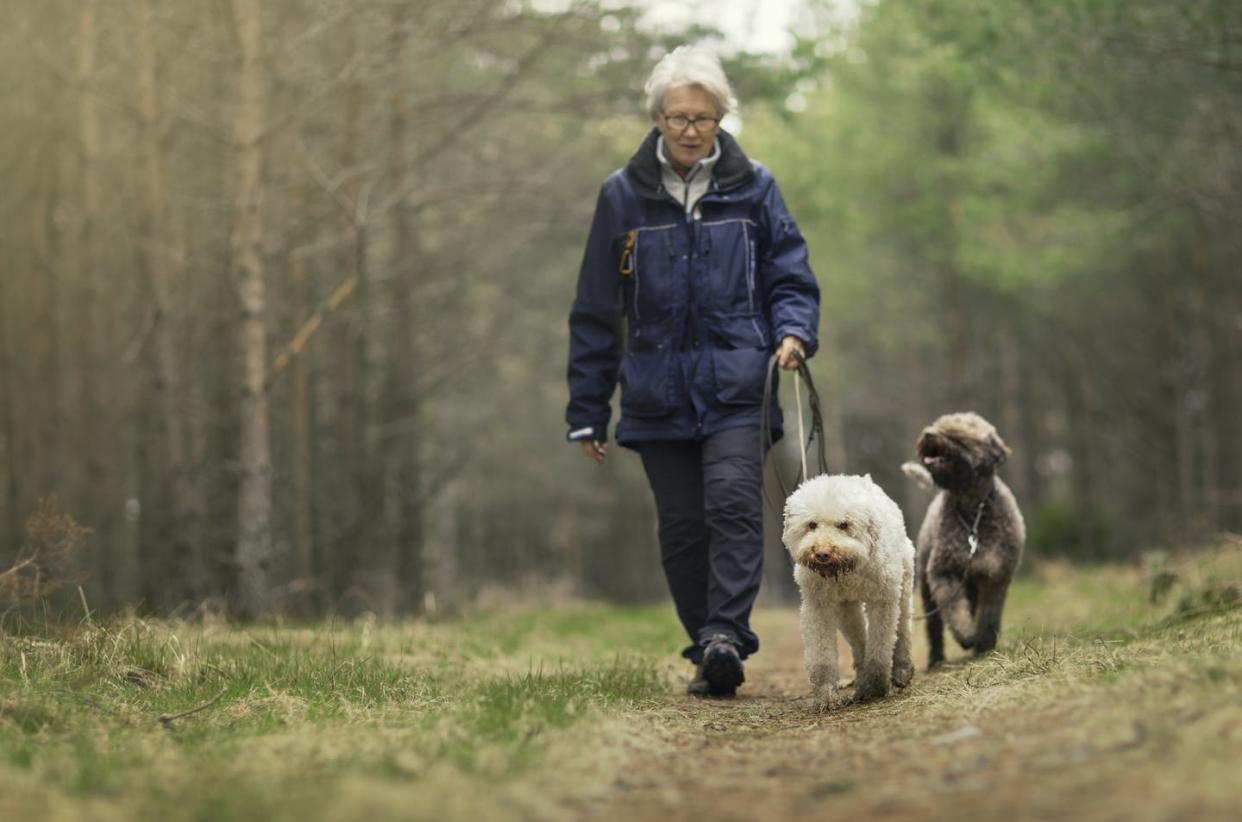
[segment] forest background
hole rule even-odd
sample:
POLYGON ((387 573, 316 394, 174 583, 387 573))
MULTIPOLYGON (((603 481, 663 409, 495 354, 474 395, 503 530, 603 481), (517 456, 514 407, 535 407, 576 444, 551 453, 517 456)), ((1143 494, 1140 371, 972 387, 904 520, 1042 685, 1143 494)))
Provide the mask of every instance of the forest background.
MULTIPOLYGON (((898 472, 922 426, 944 411, 973 409, 992 419, 1015 452, 1003 472, 1027 513, 1030 558, 1125 559, 1242 530, 1242 159, 1242 7, 1230 0, 912 0, 866 4, 844 19, 827 3, 807 3, 791 53, 745 53, 704 27, 671 33, 641 26, 643 10, 601 0, 556 4, 469 0, 239 0, 164 4, 149 0, 0 1, 0 543, 3 568, 78 533, 27 520, 47 497, 85 528, 76 569, 90 609, 161 613, 424 614, 454 610, 486 594, 549 591, 632 603, 663 597, 650 495, 634 455, 618 451, 597 468, 564 442, 566 318, 597 187, 645 134, 640 87, 655 60, 678 43, 705 38, 719 45, 743 106, 733 125, 746 152, 772 169, 806 237, 823 292, 822 349, 811 364, 824 404, 831 469, 871 474, 901 502, 912 530, 928 498, 898 472)), ((792 591, 770 513, 766 595, 783 600, 792 591)), ((787 449, 772 462, 790 477, 797 457, 787 449)))

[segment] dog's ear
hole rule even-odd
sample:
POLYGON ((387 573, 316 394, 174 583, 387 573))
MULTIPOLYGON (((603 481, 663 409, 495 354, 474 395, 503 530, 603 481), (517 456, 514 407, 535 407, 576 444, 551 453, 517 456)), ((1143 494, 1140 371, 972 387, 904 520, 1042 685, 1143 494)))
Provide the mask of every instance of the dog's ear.
POLYGON ((795 516, 792 503, 791 504, 792 497, 786 500, 783 512, 781 542, 789 550, 793 550, 790 544, 790 538, 794 525, 795 516))
POLYGON ((1011 454, 1011 450, 995 431, 991 431, 983 442, 983 466, 994 471, 1002 465, 1011 454))
POLYGON ((869 553, 873 554, 876 549, 879 545, 881 540, 880 526, 876 518, 870 515, 861 518, 858 522, 859 527, 866 540, 869 553))

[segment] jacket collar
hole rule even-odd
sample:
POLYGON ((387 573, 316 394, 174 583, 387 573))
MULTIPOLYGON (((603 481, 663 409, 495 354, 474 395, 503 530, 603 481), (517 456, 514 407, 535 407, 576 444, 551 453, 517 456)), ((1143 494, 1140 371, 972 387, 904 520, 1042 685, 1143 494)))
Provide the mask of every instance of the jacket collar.
MULTIPOLYGON (((714 140, 710 154, 696 162, 689 170, 683 180, 688 183, 700 177, 710 180, 714 167, 722 155, 722 143, 718 140, 714 140)), ((662 180, 666 181, 665 188, 668 188, 667 182, 671 175, 680 178, 667 155, 666 142, 662 135, 657 139, 656 150, 657 158, 661 166, 662 180)))
MULTIPOLYGON (((656 148, 660 137, 660 129, 653 127, 625 167, 625 172, 642 195, 655 198, 660 196, 663 189, 661 181, 661 165, 656 148)), ((736 141, 728 132, 722 130, 715 136, 719 144, 720 156, 713 169, 717 190, 730 190, 750 182, 755 173, 751 163, 736 141)))

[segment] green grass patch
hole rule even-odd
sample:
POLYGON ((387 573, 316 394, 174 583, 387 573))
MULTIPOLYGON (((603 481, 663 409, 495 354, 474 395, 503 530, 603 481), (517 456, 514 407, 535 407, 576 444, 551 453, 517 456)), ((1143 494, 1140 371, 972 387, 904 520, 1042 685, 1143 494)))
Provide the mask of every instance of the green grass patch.
MULTIPOLYGON (((681 630, 669 606, 626 608, 569 603, 552 608, 521 608, 436 622, 227 625, 127 619, 75 625, 6 625, 0 636, 0 818, 306 819, 363 816, 370 818, 497 818, 541 815, 581 779, 570 774, 608 755, 597 735, 646 712, 653 722, 679 722, 685 710, 701 710, 688 724, 729 740, 732 728, 707 715, 721 707, 681 702, 681 630)), ((891 725, 876 725, 874 745, 920 731, 936 735, 990 711, 1021 711, 1105 693, 1176 703, 1178 712, 1145 711, 1143 739, 1178 734, 1176 722, 1210 696, 1237 698, 1242 612, 1230 591, 1242 574, 1242 551, 1162 560, 1159 572, 1172 579, 1153 597, 1148 572, 1138 565, 1080 568, 1047 563, 1013 586, 999 651, 973 664, 959 661, 872 710, 899 713, 891 725)), ((774 710, 790 728, 813 722, 796 703, 768 698, 734 705, 736 719, 752 716, 761 730, 774 710)), ((819 777, 808 790, 826 800, 862 796, 864 780, 819 777)), ((760 614, 785 636, 796 636, 795 614, 760 614)), ((749 740, 754 728, 736 727, 749 740)))
POLYGON ((517 610, 437 623, 230 626, 126 619, 78 625, 21 626, 0 636, 0 817, 10 818, 5 803, 28 802, 10 809, 32 813, 52 799, 93 806, 100 802, 153 817, 206 819, 289 818, 315 813, 340 785, 353 779, 425 784, 460 781, 495 786, 538 768, 561 735, 582 724, 660 704, 671 692, 662 672, 680 632, 670 611, 575 604, 554 610, 517 610))

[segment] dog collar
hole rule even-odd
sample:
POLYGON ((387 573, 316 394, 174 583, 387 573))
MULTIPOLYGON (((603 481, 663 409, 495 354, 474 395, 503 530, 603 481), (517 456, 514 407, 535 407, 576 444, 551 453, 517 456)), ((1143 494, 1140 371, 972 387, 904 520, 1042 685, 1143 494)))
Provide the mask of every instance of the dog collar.
POLYGON ((978 532, 978 528, 981 518, 984 509, 992 497, 994 489, 979 503, 974 519, 973 524, 969 525, 959 512, 955 510, 955 515, 959 521, 968 533, 967 541, 970 549, 970 556, 973 557, 977 551, 979 543, 978 532))

